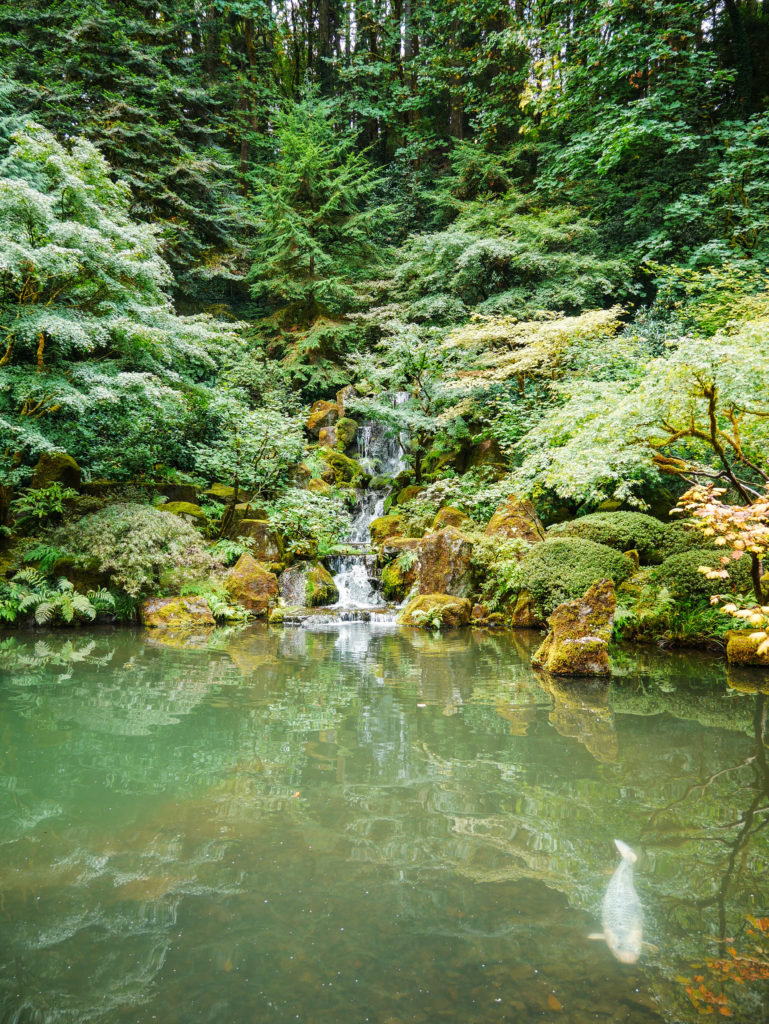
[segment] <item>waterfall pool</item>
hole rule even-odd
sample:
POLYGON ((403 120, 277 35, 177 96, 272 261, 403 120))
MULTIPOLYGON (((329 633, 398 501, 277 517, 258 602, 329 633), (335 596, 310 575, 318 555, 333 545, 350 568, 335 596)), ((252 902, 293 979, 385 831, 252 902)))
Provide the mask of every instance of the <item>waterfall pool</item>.
POLYGON ((443 635, 351 622, 336 629, 252 628, 215 632, 197 647, 165 645, 148 633, 120 630, 9 636, 0 639, 0 697, 2 708, 0 1021, 9 1022, 98 1022, 102 1024, 287 1024, 567 1022, 687 1022, 709 1006, 755 1024, 769 1018, 769 829, 765 675, 735 677, 729 690, 724 665, 703 655, 638 651, 617 655, 613 688, 575 689, 535 676, 527 660, 538 636, 461 632, 443 635), (613 839, 622 838, 638 855, 634 879, 644 916, 644 947, 637 964, 622 964, 588 934, 600 930, 602 897, 619 860, 613 839))

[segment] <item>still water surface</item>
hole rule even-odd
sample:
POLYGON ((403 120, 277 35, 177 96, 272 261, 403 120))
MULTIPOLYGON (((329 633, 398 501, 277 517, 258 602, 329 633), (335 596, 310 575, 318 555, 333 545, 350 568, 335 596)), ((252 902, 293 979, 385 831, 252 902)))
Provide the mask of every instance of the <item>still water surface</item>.
POLYGON ((700 1016, 685 988, 690 982, 701 1010, 729 1011, 741 1022, 769 1020, 769 993, 760 918, 769 913, 769 788, 761 675, 727 679, 723 664, 703 656, 642 652, 623 655, 611 692, 575 693, 535 675, 527 664, 534 637, 459 633, 440 638, 413 631, 349 624, 328 632, 254 627, 177 649, 132 631, 5 638, 0 649, 0 1021, 213 1024, 364 1024, 690 1021, 700 1016), (621 838, 639 853, 635 876, 648 942, 637 965, 622 965, 588 934, 600 930, 601 899, 618 860, 613 838, 621 838), (726 979, 736 964, 748 980, 726 979))

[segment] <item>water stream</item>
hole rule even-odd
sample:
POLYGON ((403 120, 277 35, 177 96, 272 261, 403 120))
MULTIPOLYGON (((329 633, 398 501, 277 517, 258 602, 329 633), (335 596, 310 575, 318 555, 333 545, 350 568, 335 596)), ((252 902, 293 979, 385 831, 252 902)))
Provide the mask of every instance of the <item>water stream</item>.
MULTIPOLYGON (((376 558, 369 548, 370 541, 369 528, 372 521, 384 514, 384 506, 390 487, 361 489, 351 530, 346 542, 352 547, 359 548, 358 552, 332 559, 332 571, 340 596, 335 608, 348 611, 362 611, 385 608, 386 604, 378 589, 375 572, 376 558)), ((402 439, 383 422, 367 421, 359 428, 356 440, 356 457, 365 470, 375 477, 395 478, 405 467, 402 439)), ((393 406, 401 405, 408 397, 408 392, 397 392, 392 397, 393 406)))

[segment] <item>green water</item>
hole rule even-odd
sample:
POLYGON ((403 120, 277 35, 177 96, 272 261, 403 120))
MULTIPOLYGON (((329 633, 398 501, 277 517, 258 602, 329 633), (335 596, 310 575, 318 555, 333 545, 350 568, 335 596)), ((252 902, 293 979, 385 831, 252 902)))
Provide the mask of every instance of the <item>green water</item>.
POLYGON ((527 664, 533 638, 456 633, 445 637, 359 624, 324 632, 254 627, 177 649, 128 630, 0 639, 0 1022, 272 1023, 548 1022, 697 1020, 683 981, 698 975, 717 996, 723 991, 737 1021, 769 1019, 769 981, 723 982, 704 961, 769 946, 747 919, 769 913, 769 796, 763 695, 747 692, 767 675, 727 679, 724 665, 705 656, 636 652, 619 658, 612 692, 544 688, 527 664), (616 864, 615 836, 640 853, 635 875, 649 944, 635 966, 618 964, 604 944, 587 940, 600 926, 602 896, 616 864))

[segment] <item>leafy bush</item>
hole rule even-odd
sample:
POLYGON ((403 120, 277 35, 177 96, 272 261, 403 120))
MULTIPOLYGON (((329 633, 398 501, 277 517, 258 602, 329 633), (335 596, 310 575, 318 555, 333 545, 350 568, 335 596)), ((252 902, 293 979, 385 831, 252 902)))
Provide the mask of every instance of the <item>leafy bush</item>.
POLYGON ((491 610, 495 610, 520 589, 518 581, 518 570, 521 557, 528 549, 526 542, 516 538, 510 539, 482 534, 472 535, 473 545, 472 560, 474 575, 478 582, 480 600, 491 610))
POLYGON ((534 545, 516 568, 510 581, 510 587, 517 590, 526 589, 545 613, 550 614, 556 606, 568 600, 581 597, 596 580, 611 578, 617 586, 633 575, 634 567, 631 561, 611 548, 588 539, 576 538, 552 539, 534 545))
POLYGON ((321 555, 343 541, 350 529, 351 521, 349 512, 342 497, 335 493, 323 494, 297 489, 288 489, 269 508, 269 521, 275 529, 285 534, 293 541, 317 541, 321 555))
POLYGON ((696 549, 703 549, 709 546, 709 539, 703 535, 702 530, 693 525, 678 521, 665 525, 659 549, 659 553, 663 561, 669 557, 696 549))
POLYGON ((11 502, 10 509, 17 527, 23 528, 29 525, 39 526, 48 521, 61 517, 64 511, 64 502, 77 496, 78 492, 74 489, 69 487, 63 487, 60 483, 56 482, 46 487, 27 490, 11 502))
POLYGON ((646 564, 661 560, 659 553, 667 528, 665 524, 646 514, 630 511, 618 511, 616 512, 594 513, 568 522, 557 524, 548 531, 548 536, 570 536, 590 540, 622 552, 634 549, 638 551, 641 563, 646 564))
POLYGON ((751 589, 750 560, 745 558, 731 564, 729 568, 730 579, 708 579, 705 574, 699 571, 699 566, 712 566, 716 561, 713 548, 701 547, 670 556, 658 567, 654 570, 652 577, 655 582, 665 587, 678 599, 693 600, 698 598, 706 602, 714 594, 747 592, 751 589))
POLYGON ((59 528, 53 534, 52 543, 64 549, 81 565, 88 566, 96 564, 100 572, 108 572, 113 583, 133 598, 154 590, 162 582, 171 582, 169 576, 199 575, 209 572, 213 566, 213 559, 205 550, 198 531, 179 517, 150 506, 126 503, 114 505, 84 517, 76 523, 59 528))

